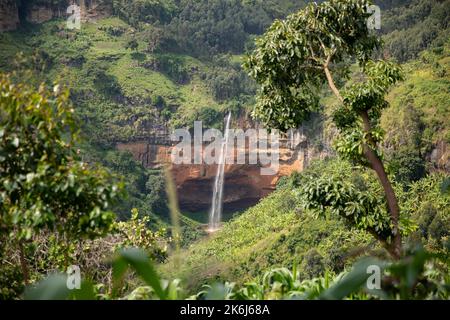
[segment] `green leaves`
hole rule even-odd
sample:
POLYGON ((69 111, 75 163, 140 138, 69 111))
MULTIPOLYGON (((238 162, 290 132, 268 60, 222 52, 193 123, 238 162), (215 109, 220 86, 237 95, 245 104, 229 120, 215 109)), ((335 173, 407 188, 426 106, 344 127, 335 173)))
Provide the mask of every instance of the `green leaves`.
POLYGON ((24 296, 24 300, 91 300, 95 299, 94 289, 91 283, 86 281, 82 281, 80 289, 69 290, 67 284, 67 275, 63 274, 54 274, 49 276, 35 285, 28 287, 25 291, 24 296))
MULTIPOLYGON (((5 243, 11 242, 15 244, 24 240, 30 240, 43 230, 61 234, 66 239, 95 238, 109 232, 116 215, 110 211, 111 206, 123 188, 108 171, 100 167, 91 167, 79 160, 74 145, 77 141, 77 132, 76 123, 68 97, 68 92, 55 85, 53 92, 41 85, 37 93, 32 87, 13 83, 8 76, 0 74, 0 242, 5 243)), ((23 274, 27 274, 25 258, 21 265, 23 274)))
POLYGON ((352 270, 341 278, 339 281, 330 288, 322 293, 319 298, 327 300, 341 300, 359 291, 361 287, 366 284, 368 279, 372 275, 368 271, 370 266, 376 266, 380 268, 380 277, 383 269, 387 263, 383 261, 373 258, 368 257, 361 259, 353 265, 352 270))
POLYGON ((346 130, 340 134, 338 138, 334 142, 334 146, 336 150, 343 158, 351 161, 355 164, 359 164, 361 165, 368 166, 368 163, 366 159, 363 154, 364 149, 364 145, 366 142, 365 135, 359 128, 355 128, 352 130, 346 130))
POLYGON ((380 191, 375 189, 362 180, 356 181, 352 181, 352 173, 343 168, 341 172, 327 172, 327 174, 306 174, 300 183, 296 193, 300 199, 303 208, 314 212, 318 215, 324 215, 328 211, 343 218, 350 226, 373 233, 379 239, 387 241, 392 234, 391 227, 391 221, 386 208, 386 204, 380 191))
POLYGON ((367 16, 366 7, 368 2, 364 0, 355 0, 345 1, 330 0, 320 4, 312 3, 297 13, 293 14, 283 21, 278 20, 274 22, 265 35, 256 41, 257 48, 247 59, 244 66, 250 74, 261 86, 257 105, 253 115, 263 121, 266 125, 283 130, 299 126, 308 116, 310 112, 317 109, 318 93, 322 86, 327 81, 324 69, 341 62, 346 62, 348 58, 357 57, 363 64, 367 61, 373 50, 379 46, 379 40, 367 30, 366 21, 367 16))
POLYGON ((113 279, 114 283, 113 296, 115 296, 123 281, 126 271, 130 268, 144 281, 147 286, 145 287, 139 287, 124 298, 129 299, 154 299, 155 297, 161 300, 171 300, 182 299, 184 296, 184 291, 180 285, 180 280, 176 279, 172 281, 162 280, 157 273, 149 256, 142 249, 134 248, 128 248, 120 251, 113 262, 113 279))
POLYGON ((334 143, 336 149, 341 156, 358 164, 369 166, 366 156, 363 152, 365 147, 373 149, 378 154, 377 144, 383 140, 384 136, 384 132, 378 125, 380 121, 381 113, 388 105, 384 98, 389 87, 402 79, 401 69, 396 65, 390 62, 368 60, 363 66, 364 75, 366 79, 348 86, 342 93, 343 101, 343 105, 335 109, 332 115, 334 122, 340 133, 334 143), (360 118, 361 114, 366 112, 369 118, 371 129, 365 128, 363 130, 360 118))
MULTIPOLYGON (((285 268, 279 268, 267 271, 260 281, 249 282, 240 287, 233 283, 227 282, 204 286, 204 289, 190 299, 237 299, 241 300, 284 299, 317 299, 338 300, 352 298, 367 299, 367 294, 374 298, 391 299, 438 298, 447 299, 449 295, 449 279, 442 277, 442 273, 436 272, 430 273, 426 266, 440 261, 446 263, 448 269, 448 257, 432 254, 419 247, 401 260, 394 263, 370 257, 363 258, 356 262, 349 272, 343 272, 337 276, 326 271, 322 277, 300 281, 295 266, 292 271, 285 268), (381 288, 372 288, 367 286, 369 281, 373 284, 378 282, 381 288), (369 280, 373 277, 374 282, 369 280)), ((123 298, 128 299, 152 299, 155 295, 160 299, 183 299, 179 280, 169 281, 161 280, 155 271, 153 266, 146 254, 138 249, 130 248, 121 251, 113 263, 113 279, 117 290, 128 268, 132 268, 147 286, 137 288, 123 298)), ((25 299, 33 299, 55 300, 70 299, 86 300, 102 298, 91 284, 83 281, 79 290, 68 290, 67 285, 67 277, 62 274, 55 274, 27 289, 24 295, 25 299)))
MULTIPOLYGON (((179 285, 179 280, 170 281, 164 281, 160 279, 148 255, 140 249, 134 248, 128 248, 120 251, 112 263, 113 288, 112 297, 117 297, 119 289, 121 289, 126 272, 130 268, 143 280, 148 287, 140 287, 133 291, 130 295, 125 297, 130 299, 137 298, 154 298, 154 295, 161 300, 168 299, 180 299, 182 295, 182 291, 179 285)), ((31 300, 64 300, 68 299, 85 300, 91 300, 109 296, 101 295, 97 295, 95 287, 88 281, 82 281, 80 289, 69 290, 67 284, 67 275, 63 274, 53 274, 34 285, 28 287, 25 291, 24 298, 31 300)))
POLYGON ((364 75, 367 78, 360 82, 356 83, 347 88, 343 93, 344 104, 348 110, 357 114, 362 111, 368 111, 375 112, 379 117, 381 110, 387 107, 387 103, 384 98, 389 88, 397 82, 403 79, 401 67, 389 61, 377 60, 379 61, 368 60, 363 66, 362 70, 364 75))
POLYGON ((124 247, 136 247, 143 248, 147 254, 149 254, 152 259, 159 262, 163 262, 167 257, 167 245, 171 241, 166 239, 166 230, 162 229, 155 232, 149 229, 149 216, 144 216, 141 220, 138 216, 138 209, 132 209, 132 216, 130 220, 125 222, 120 221, 114 224, 114 231, 118 233, 123 239, 119 248, 124 247))
POLYGON ((259 93, 257 103, 253 111, 252 115, 260 119, 267 127, 279 129, 286 132, 288 129, 297 127, 298 123, 301 123, 309 117, 310 113, 319 109, 319 103, 318 96, 305 89, 301 89, 292 87, 281 89, 277 89, 269 87, 263 87, 259 93))
POLYGON ((421 247, 416 247, 409 254, 399 261, 391 262, 377 259, 369 257, 363 258, 356 262, 350 272, 334 285, 320 296, 321 299, 332 299, 334 300, 348 298, 363 291, 369 294, 373 297, 384 299, 448 299, 449 293, 449 280, 445 273, 448 272, 448 257, 443 256, 430 253, 421 247), (370 270, 370 266, 374 266, 381 272, 377 275, 374 273, 373 275, 379 277, 380 289, 367 288, 366 284, 372 274, 370 270), (437 262, 442 262, 447 266, 440 272, 430 272, 432 266, 435 268, 437 262))
POLYGON ((294 299, 306 299, 310 300, 319 298, 322 293, 332 285, 333 279, 333 275, 326 271, 323 277, 300 281, 295 265, 292 271, 286 268, 278 268, 267 271, 261 279, 246 283, 240 287, 235 283, 231 282, 219 283, 218 282, 211 285, 205 285, 203 290, 193 297, 194 299, 217 300, 255 300, 294 299))
POLYGON ((161 285, 160 279, 155 270, 147 254, 141 250, 134 248, 129 248, 121 251, 113 264, 113 278, 115 282, 115 287, 117 290, 117 285, 120 284, 129 266, 131 266, 136 273, 140 276, 143 281, 153 289, 158 298, 162 300, 166 299, 168 292, 164 290, 161 285))

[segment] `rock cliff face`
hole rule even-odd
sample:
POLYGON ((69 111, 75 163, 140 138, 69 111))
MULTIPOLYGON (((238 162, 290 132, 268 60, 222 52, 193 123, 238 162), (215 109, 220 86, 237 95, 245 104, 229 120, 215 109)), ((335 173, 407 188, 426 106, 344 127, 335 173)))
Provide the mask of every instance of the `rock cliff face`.
POLYGON ((81 17, 82 21, 87 21, 91 22, 112 15, 112 7, 111 3, 105 3, 104 1, 92 0, 85 0, 84 5, 85 6, 81 5, 81 17))
POLYGON ((429 155, 428 154, 427 161, 432 164, 431 170, 438 171, 450 172, 450 149, 448 145, 445 141, 439 141, 435 146, 429 155))
POLYGON ((31 4, 24 0, 19 8, 15 0, 0 0, 0 32, 14 30, 19 26, 21 22, 26 22, 38 24, 48 21, 55 18, 59 18, 68 17, 67 9, 71 4, 75 4, 79 5, 81 13, 81 22, 92 21, 111 15, 112 11, 111 3, 105 3, 104 1, 94 0, 80 0, 74 1, 70 0, 62 1, 57 5, 40 4, 39 2, 31 4))
POLYGON ((30 7, 26 7, 26 20, 31 23, 37 24, 42 23, 48 21, 57 16, 62 16, 62 12, 55 10, 55 8, 44 6, 40 6, 35 4, 30 7))
POLYGON ((18 8, 15 0, 4 0, 0 1, 0 32, 14 30, 18 27, 19 23, 20 23, 19 18, 18 8))
MULTIPOLYGON (((179 202, 181 210, 196 212, 209 210, 211 202, 212 189, 218 165, 196 164, 185 164, 177 165, 171 164, 171 146, 152 145, 145 142, 117 143, 117 149, 131 152, 134 158, 139 161, 145 166, 151 168, 157 168, 166 163, 170 165, 173 177, 176 183, 179 202)), ((287 148, 280 148, 279 171, 274 175, 261 175, 261 166, 257 164, 226 164, 225 169, 224 200, 224 211, 232 212, 250 207, 274 190, 279 179, 290 174, 294 171, 302 171, 306 165, 311 151, 306 148, 300 146, 294 150, 287 148)))

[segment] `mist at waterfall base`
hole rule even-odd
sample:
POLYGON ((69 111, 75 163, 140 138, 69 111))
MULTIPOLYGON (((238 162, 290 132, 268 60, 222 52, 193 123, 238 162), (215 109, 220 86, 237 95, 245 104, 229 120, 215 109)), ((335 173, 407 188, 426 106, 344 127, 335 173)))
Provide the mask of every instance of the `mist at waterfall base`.
POLYGON ((220 227, 222 217, 223 203, 223 198, 225 167, 225 158, 227 154, 228 143, 229 135, 229 129, 231 118, 231 111, 227 117, 224 136, 220 150, 219 161, 213 187, 212 203, 209 215, 208 232, 212 232, 217 231, 220 227))

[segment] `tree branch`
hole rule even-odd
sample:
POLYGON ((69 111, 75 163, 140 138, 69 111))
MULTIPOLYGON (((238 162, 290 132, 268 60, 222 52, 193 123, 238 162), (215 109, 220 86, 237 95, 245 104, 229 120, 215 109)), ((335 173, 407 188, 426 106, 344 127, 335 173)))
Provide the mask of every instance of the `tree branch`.
POLYGON ((363 121, 364 132, 368 135, 369 145, 366 142, 363 147, 364 149, 364 155, 369 162, 372 168, 376 173, 385 193, 387 203, 391 217, 393 227, 392 231, 393 235, 393 241, 389 251, 394 258, 398 259, 401 255, 401 237, 399 227, 399 222, 400 210, 395 192, 385 170, 383 163, 374 150, 373 150, 370 145, 375 148, 376 144, 370 135, 372 129, 367 111, 362 111, 360 115, 363 121))
POLYGON ((335 95, 339 100, 342 104, 344 101, 344 100, 336 86, 334 82, 333 78, 329 69, 329 65, 332 57, 332 54, 328 56, 326 61, 323 66, 324 71, 330 88, 335 95))
MULTIPOLYGON (((399 208, 397 199, 391 183, 387 175, 383 164, 377 154, 371 147, 375 147, 376 145, 370 135, 372 129, 367 111, 363 111, 360 115, 363 121, 363 127, 364 131, 368 136, 368 144, 364 143, 364 155, 369 162, 372 168, 376 173, 384 190, 390 214, 392 219, 393 229, 392 231, 393 235, 393 242, 392 243, 385 242, 385 246, 393 257, 397 260, 401 254, 401 237, 399 229, 399 208)), ((343 98, 335 84, 329 68, 332 57, 334 53, 328 55, 323 67, 329 86, 334 94, 342 104, 344 102, 343 98)))

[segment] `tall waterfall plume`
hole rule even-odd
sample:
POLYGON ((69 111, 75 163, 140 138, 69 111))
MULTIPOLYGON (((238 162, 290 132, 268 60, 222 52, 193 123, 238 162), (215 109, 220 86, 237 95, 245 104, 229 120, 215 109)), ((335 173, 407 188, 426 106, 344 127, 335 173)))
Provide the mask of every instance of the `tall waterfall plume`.
POLYGON ((224 175, 226 158, 228 150, 229 130, 230 123, 231 119, 231 111, 227 117, 225 131, 220 150, 220 156, 215 179, 213 192, 212 199, 212 204, 209 216, 209 220, 208 231, 213 232, 220 228, 223 204, 224 175))

